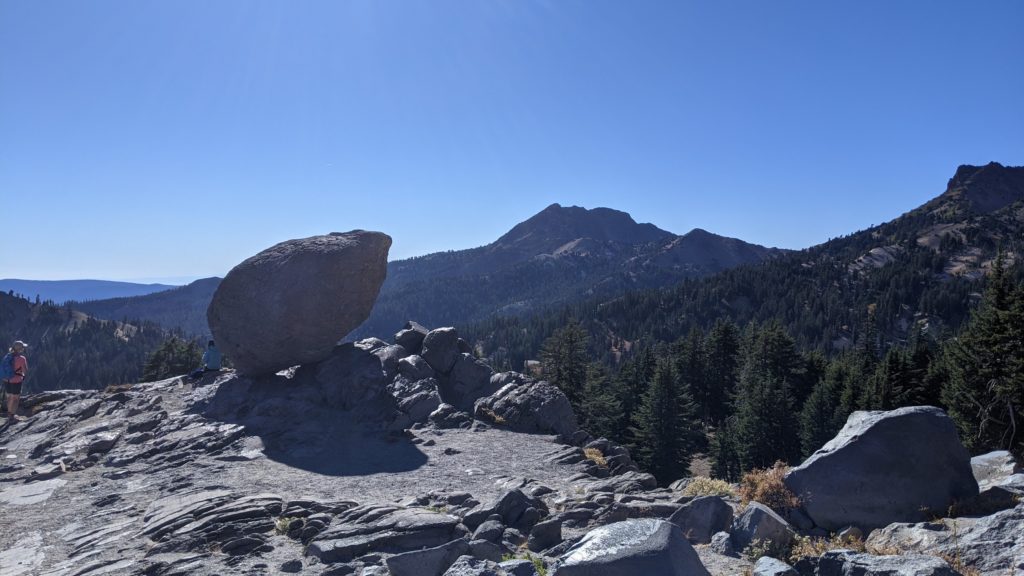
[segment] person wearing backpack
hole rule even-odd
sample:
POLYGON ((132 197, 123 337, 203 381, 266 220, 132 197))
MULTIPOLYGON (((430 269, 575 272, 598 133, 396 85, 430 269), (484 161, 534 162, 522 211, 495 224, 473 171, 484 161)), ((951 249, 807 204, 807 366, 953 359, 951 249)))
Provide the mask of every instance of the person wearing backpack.
POLYGON ((17 415, 20 399, 22 384, 27 373, 28 364, 23 352, 29 346, 20 340, 14 342, 0 364, 4 389, 6 393, 8 417, 9 423, 24 420, 24 418, 17 415))

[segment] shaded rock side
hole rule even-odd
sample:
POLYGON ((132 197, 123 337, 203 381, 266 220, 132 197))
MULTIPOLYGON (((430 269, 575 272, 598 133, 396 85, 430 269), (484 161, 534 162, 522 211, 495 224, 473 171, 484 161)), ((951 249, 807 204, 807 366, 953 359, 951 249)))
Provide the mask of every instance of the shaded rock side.
POLYGON ((227 274, 215 293, 207 312, 208 325, 224 353, 232 360, 240 373, 254 375, 271 373, 299 364, 314 363, 326 358, 338 341, 365 321, 373 307, 386 274, 386 261, 392 238, 382 233, 357 230, 282 242, 240 263, 227 274))
POLYGON ((691 545, 687 542, 679 528, 671 523, 655 519, 635 519, 612 524, 592 530, 562 556, 558 567, 554 572, 554 576, 625 576, 648 575, 671 576, 710 576, 691 545))
POLYGON ((883 412, 854 412, 838 435, 785 477, 786 486, 800 497, 805 511, 817 526, 833 531, 853 524, 866 531, 896 522, 923 521, 932 514, 945 512, 952 503, 972 498, 978 494, 978 485, 973 476, 969 454, 960 442, 955 425, 941 409, 921 405, 883 412))

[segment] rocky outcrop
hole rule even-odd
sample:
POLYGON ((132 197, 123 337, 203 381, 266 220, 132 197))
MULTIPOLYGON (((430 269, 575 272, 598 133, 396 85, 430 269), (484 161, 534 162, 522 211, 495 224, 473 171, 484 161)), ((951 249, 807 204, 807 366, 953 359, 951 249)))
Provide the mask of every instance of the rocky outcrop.
POLYGON ((895 555, 875 555, 864 553, 858 553, 848 550, 836 550, 824 553, 817 563, 816 576, 881 576, 885 575, 902 576, 960 576, 959 572, 951 568, 947 562, 935 556, 907 554, 895 555))
POLYGON ((282 242, 244 261, 231 270, 217 288, 206 315, 210 328, 221 349, 233 362, 240 373, 251 375, 269 374, 296 365, 318 362, 329 355, 338 341, 361 324, 369 315, 385 277, 387 257, 392 238, 382 233, 357 230, 282 242))
POLYGON ((978 494, 978 486, 972 473, 969 455, 959 440, 955 426, 942 410, 932 407, 909 407, 886 412, 854 412, 838 435, 785 477, 785 485, 800 498, 805 512, 816 525, 832 532, 853 524, 866 531, 900 521, 922 521, 932 514, 943 514, 954 502, 966 500, 978 494))
POLYGON ((707 496, 697 498, 685 504, 669 518, 669 522, 679 526, 690 543, 710 543, 713 534, 730 529, 734 516, 732 507, 721 498, 716 496, 707 496))
POLYGON ((733 547, 736 551, 742 552, 752 545, 763 546, 772 551, 783 552, 789 547, 796 535, 791 526, 780 516, 769 508, 757 502, 750 502, 746 508, 733 522, 730 533, 733 547))
POLYGON ((671 576, 709 576, 708 572, 678 527, 665 521, 652 519, 640 519, 620 522, 590 531, 561 557, 553 576, 630 576, 643 574, 671 576))
POLYGON ((872 532, 867 540, 868 546, 875 550, 901 550, 960 558, 965 565, 975 568, 986 574, 1001 574, 1024 570, 1024 504, 1019 504, 1015 508, 979 518, 944 519, 940 521, 919 523, 896 523, 872 532))
POLYGON ((512 430, 529 433, 556 434, 569 438, 579 429, 574 412, 566 396, 556 387, 544 381, 537 381, 506 373, 494 375, 491 379, 492 387, 501 386, 497 391, 476 401, 474 411, 477 418, 486 421, 499 422, 512 430))

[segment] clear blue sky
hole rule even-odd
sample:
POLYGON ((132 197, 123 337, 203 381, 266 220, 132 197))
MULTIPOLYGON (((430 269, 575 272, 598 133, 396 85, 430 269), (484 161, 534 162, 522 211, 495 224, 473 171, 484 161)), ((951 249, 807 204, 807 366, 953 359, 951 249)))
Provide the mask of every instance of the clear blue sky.
POLYGON ((0 0, 0 199, 4 248, 0 253, 0 277, 129 279, 221 275, 237 262, 280 240, 354 228, 382 230, 393 236, 392 259, 484 244, 552 202, 617 208, 679 234, 696 227, 766 245, 801 248, 890 219, 941 192, 959 163, 1024 163, 1024 1, 966 2, 814 1, 684 2, 578 0, 154 1, 0 0))

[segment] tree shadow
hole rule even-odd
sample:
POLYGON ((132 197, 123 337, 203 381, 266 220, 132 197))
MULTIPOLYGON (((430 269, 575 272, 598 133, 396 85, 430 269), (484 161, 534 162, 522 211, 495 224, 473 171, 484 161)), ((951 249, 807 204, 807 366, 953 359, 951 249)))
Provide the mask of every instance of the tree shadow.
POLYGON ((347 410, 331 406, 313 378, 304 378, 301 374, 290 377, 278 375, 255 378, 238 377, 222 382, 209 397, 193 406, 191 411, 211 420, 245 426, 245 435, 258 438, 262 444, 262 452, 268 458, 291 467, 329 476, 357 476, 411 471, 424 466, 429 459, 403 433, 387 430, 381 417, 394 409, 382 399, 368 402, 357 410, 347 410))

